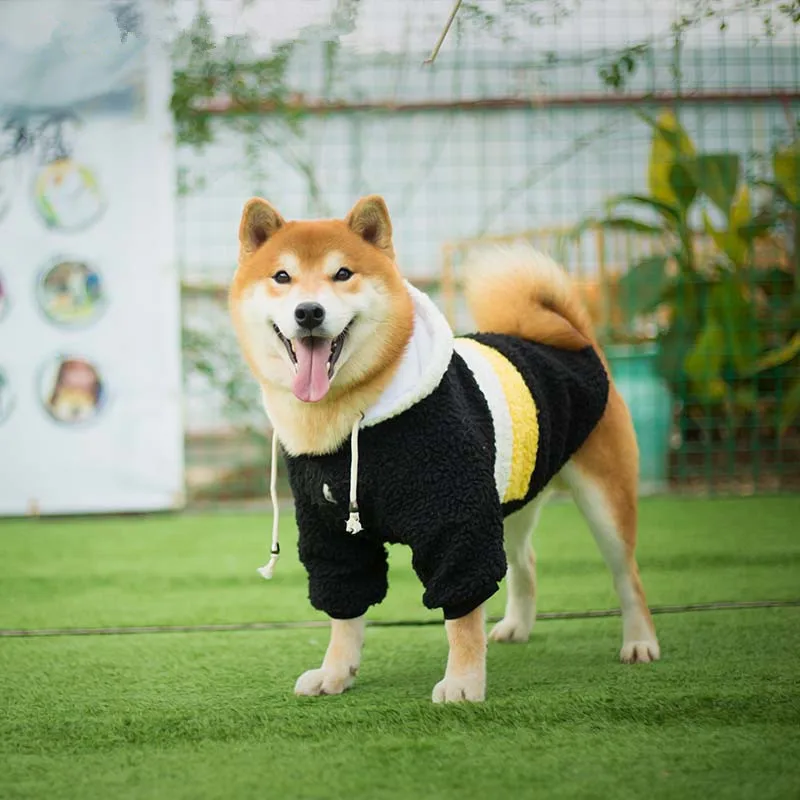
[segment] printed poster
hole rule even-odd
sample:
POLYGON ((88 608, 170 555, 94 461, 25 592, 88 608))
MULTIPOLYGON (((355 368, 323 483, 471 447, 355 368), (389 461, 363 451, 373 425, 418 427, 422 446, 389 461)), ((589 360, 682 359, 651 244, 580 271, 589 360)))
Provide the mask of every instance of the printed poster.
POLYGON ((161 4, 150 0, 39 0, 34 16, 28 0, 4 0, 0 5, 0 515, 97 513, 172 509, 183 505, 183 457, 179 282, 174 241, 175 197, 174 141, 170 117, 171 65, 165 46, 147 33, 158 29, 161 4))

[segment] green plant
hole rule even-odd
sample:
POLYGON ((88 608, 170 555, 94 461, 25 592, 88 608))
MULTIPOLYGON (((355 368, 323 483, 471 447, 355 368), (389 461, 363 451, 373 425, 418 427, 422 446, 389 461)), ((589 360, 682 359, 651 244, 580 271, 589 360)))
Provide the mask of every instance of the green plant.
MULTIPOLYGON (((758 240, 777 235, 781 218, 772 209, 778 192, 797 214, 797 148, 777 152, 774 159, 774 179, 769 185, 772 201, 753 213, 750 188, 741 180, 740 157, 733 153, 700 153, 672 111, 665 111, 656 119, 640 115, 653 129, 647 194, 623 194, 608 201, 608 216, 582 223, 655 239, 663 249, 633 264, 619 281, 620 305, 626 328, 632 329, 637 321, 661 310, 668 321, 658 329, 660 372, 684 404, 724 410, 729 424, 756 410, 760 399, 770 396, 800 365, 800 310, 796 244, 784 248, 793 257, 792 269, 756 269, 753 251, 758 240), (704 237, 715 243, 709 256, 698 246, 704 237)), ((800 413, 800 378, 795 378, 778 405, 778 428, 784 433, 800 413)))

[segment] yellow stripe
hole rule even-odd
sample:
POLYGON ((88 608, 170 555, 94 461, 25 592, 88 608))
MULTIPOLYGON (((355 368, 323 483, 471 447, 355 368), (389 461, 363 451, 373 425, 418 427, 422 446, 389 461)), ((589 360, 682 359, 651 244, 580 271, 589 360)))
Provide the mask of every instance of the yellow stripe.
POLYGON ((538 416, 534 400, 521 375, 512 363, 496 350, 471 339, 463 339, 462 341, 477 349, 491 366, 501 385, 512 421, 513 439, 510 476, 509 482, 502 501, 507 502, 525 498, 536 463, 539 435, 538 416))

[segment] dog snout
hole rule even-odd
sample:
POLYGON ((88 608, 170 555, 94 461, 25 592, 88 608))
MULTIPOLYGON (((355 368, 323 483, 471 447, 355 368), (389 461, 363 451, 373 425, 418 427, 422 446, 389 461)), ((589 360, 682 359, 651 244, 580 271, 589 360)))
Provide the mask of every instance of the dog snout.
POLYGON ((302 327, 310 331, 316 328, 322 324, 325 318, 325 309, 319 303, 313 302, 305 302, 299 304, 295 309, 294 315, 297 323, 302 327))

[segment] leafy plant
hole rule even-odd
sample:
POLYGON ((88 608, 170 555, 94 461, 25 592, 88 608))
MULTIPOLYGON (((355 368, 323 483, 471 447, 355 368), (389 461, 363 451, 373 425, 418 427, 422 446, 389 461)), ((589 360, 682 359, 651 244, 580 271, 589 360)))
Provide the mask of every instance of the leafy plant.
MULTIPOLYGON (((620 304, 626 328, 659 309, 668 321, 658 330, 659 370, 684 403, 723 408, 733 421, 754 408, 759 398, 774 392, 781 375, 786 378, 800 369, 800 286, 797 263, 798 173, 798 146, 777 151, 773 160, 774 180, 768 183, 773 201, 754 213, 749 188, 741 179, 740 157, 733 153, 700 153, 673 113, 666 110, 656 119, 640 115, 653 129, 647 193, 620 195, 608 201, 608 216, 582 224, 654 238, 664 249, 633 264, 619 281, 620 304), (794 220, 791 270, 755 268, 754 247, 758 240, 775 233, 783 218, 775 210, 774 198, 779 196, 794 220), (712 258, 701 258, 697 242, 705 235, 716 245, 712 258)), ((778 428, 784 433, 800 413, 800 376, 791 383, 779 406, 778 428)))

